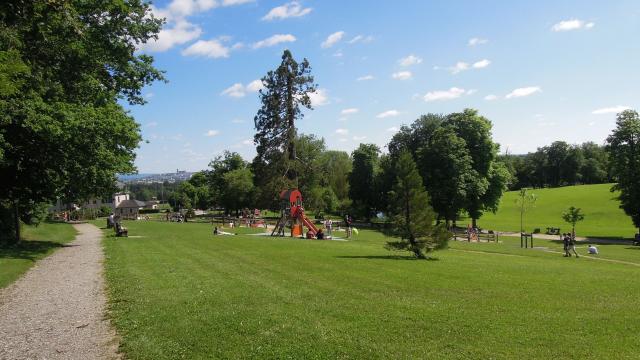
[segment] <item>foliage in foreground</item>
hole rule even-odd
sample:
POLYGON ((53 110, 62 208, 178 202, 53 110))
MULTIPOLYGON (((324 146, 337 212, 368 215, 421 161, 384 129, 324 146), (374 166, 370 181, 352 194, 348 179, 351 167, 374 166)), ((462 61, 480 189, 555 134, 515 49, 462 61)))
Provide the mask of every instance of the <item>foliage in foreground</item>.
MULTIPOLYGON (((0 207, 12 209, 12 217, 1 217, 2 229, 14 228, 13 241, 19 241, 18 219, 28 222, 28 214, 43 202, 53 203, 58 198, 68 201, 76 201, 106 194, 114 190, 116 173, 128 173, 134 170, 135 149, 141 139, 139 126, 118 101, 123 99, 131 104, 144 104, 141 91, 144 86, 164 76, 153 67, 152 57, 136 53, 136 46, 156 36, 162 22, 152 16, 149 3, 138 0, 126 1, 29 1, 7 0, 0 2, 0 179, 0 207)), ((11 234, 2 231, 0 238, 11 234)))

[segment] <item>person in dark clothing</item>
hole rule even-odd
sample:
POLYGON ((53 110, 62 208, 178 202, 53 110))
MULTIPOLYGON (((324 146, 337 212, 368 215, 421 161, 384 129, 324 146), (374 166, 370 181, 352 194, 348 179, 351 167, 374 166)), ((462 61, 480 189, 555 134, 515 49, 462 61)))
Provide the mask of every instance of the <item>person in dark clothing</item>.
POLYGON ((571 235, 573 234, 567 234, 569 239, 569 241, 567 253, 570 255, 570 251, 574 251, 573 252, 576 258, 579 258, 579 256, 577 253, 575 246, 575 240, 574 236, 571 235))
POLYGON ((565 254, 562 256, 567 257, 571 257, 571 256, 569 252, 569 240, 570 238, 568 234, 564 233, 563 234, 563 247, 565 254))
POLYGON ((324 233, 322 229, 319 229, 316 235, 316 237, 319 241, 320 240, 324 239, 324 233))

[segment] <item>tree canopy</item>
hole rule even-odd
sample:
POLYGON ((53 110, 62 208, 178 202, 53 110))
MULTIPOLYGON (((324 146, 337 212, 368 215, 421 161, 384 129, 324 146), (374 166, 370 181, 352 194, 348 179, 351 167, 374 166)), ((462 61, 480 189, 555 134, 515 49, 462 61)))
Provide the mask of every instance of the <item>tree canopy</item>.
POLYGON ((134 151, 141 139, 139 126, 117 101, 123 100, 133 104, 143 104, 142 89, 153 81, 164 79, 162 73, 153 67, 153 57, 136 53, 136 47, 157 36, 162 22, 151 15, 149 3, 139 0, 126 1, 110 0, 97 2, 36 0, 32 1, 7 0, 0 4, 0 175, 4 180, 0 187, 2 214, 9 206, 13 208, 13 222, 4 215, 1 220, 3 231, 12 227, 19 240, 19 218, 27 221, 30 210, 39 203, 52 202, 59 198, 68 201, 77 201, 95 195, 102 195, 114 190, 116 173, 133 173, 134 151))
POLYGON ((400 241, 391 241, 387 243, 387 248, 393 250, 402 250, 411 251, 415 257, 421 259, 426 257, 424 253, 446 247, 450 235, 443 225, 434 225, 435 213, 429 203, 429 197, 423 186, 422 180, 412 156, 408 151, 402 151, 399 156, 395 168, 397 176, 390 196, 391 202, 389 208, 389 214, 392 219, 392 226, 388 233, 393 236, 399 237, 400 241))
POLYGON ((640 118, 637 111, 632 110, 626 110, 617 115, 616 127, 607 139, 607 148, 611 161, 612 172, 618 182, 612 187, 612 191, 620 191, 619 199, 621 203, 620 206, 631 219, 636 227, 640 228, 640 118))

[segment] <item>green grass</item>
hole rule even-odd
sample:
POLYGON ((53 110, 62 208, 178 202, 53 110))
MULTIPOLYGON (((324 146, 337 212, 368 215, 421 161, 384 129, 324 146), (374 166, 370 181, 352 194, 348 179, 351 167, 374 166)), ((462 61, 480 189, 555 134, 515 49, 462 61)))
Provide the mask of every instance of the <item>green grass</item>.
MULTIPOLYGON (((609 192, 612 184, 598 184, 545 189, 529 190, 537 196, 536 206, 525 213, 525 231, 531 231, 535 228, 540 228, 543 233, 547 227, 559 227, 563 231, 570 231, 570 225, 562 221, 562 214, 568 207, 573 206, 580 207, 585 215, 585 219, 577 224, 576 229, 577 236, 596 237, 614 237, 633 238, 636 231, 630 219, 619 207, 619 201, 615 200, 616 193, 609 192)), ((520 231, 520 212, 515 202, 518 192, 513 191, 504 194, 497 214, 485 213, 477 223, 482 228, 504 231, 520 231)))
POLYGON ((36 261, 47 256, 58 248, 71 241, 75 238, 76 232, 74 228, 69 224, 63 223, 50 223, 44 222, 37 227, 29 226, 24 227, 23 240, 18 246, 4 247, 0 247, 0 288, 5 287, 14 281, 21 275, 34 265, 36 261))
MULTIPOLYGON (((250 236, 211 236, 210 225, 149 222, 127 222, 131 238, 114 238, 110 231, 104 241, 107 254, 106 271, 109 287, 110 313, 121 337, 121 348, 130 359, 288 358, 293 359, 322 358, 482 358, 505 359, 521 358, 632 359, 640 352, 640 314, 636 311, 640 285, 639 266, 585 259, 564 258, 558 254, 520 248, 515 239, 505 238, 501 244, 452 243, 450 250, 439 252, 435 261, 418 261, 382 249, 386 237, 371 231, 363 231, 351 242, 304 240, 250 236)), ((640 265, 640 251, 626 249, 621 244, 601 247, 602 258, 619 256, 640 265)), ((555 242, 535 244, 554 247, 555 242)))

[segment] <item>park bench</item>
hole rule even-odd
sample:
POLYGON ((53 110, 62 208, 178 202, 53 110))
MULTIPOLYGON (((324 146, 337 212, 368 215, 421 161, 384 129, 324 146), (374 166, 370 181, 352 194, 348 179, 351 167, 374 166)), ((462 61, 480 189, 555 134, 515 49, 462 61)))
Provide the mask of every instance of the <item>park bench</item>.
POLYGON ((116 225, 114 228, 115 233, 117 237, 128 237, 128 229, 120 224, 121 223, 116 223, 116 225))
POLYGON ((551 235, 559 235, 560 233, 560 228, 552 227, 547 227, 546 230, 547 228, 546 234, 551 235))

